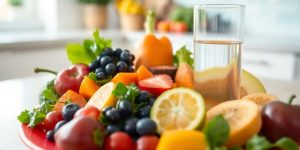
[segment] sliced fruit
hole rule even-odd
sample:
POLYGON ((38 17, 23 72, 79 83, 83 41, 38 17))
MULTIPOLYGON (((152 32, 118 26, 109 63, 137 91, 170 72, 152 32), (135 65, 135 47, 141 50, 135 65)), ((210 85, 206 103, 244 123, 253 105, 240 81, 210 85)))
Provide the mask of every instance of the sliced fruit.
POLYGON ((263 106, 273 101, 278 100, 279 100, 279 98, 273 95, 265 93, 253 93, 255 94, 250 94, 243 97, 242 96, 242 100, 250 100, 254 102, 258 105, 259 109, 261 110, 263 106))
POLYGON ((60 113, 64 105, 70 101, 71 102, 77 104, 81 107, 84 107, 87 102, 86 102, 85 98, 81 95, 71 90, 69 90, 61 96, 54 106, 54 111, 59 111, 60 113))
POLYGON ((230 133, 228 141, 226 142, 226 146, 230 147, 231 148, 241 146, 245 144, 249 139, 260 131, 262 123, 262 121, 259 109, 257 105, 252 101, 248 100, 233 100, 229 101, 223 102, 208 110, 207 115, 207 120, 210 120, 217 116, 221 114, 229 124, 230 128, 230 133))
POLYGON ((154 75, 143 65, 141 65, 136 72, 137 74, 137 80, 140 81, 144 79, 152 77, 154 75))
POLYGON ((131 83, 136 83, 137 81, 137 73, 128 73, 120 72, 122 73, 118 73, 112 80, 112 82, 117 83, 121 82, 122 83, 126 84, 127 85, 131 83))
MULTIPOLYGON (((229 98, 234 96, 237 91, 234 91, 233 82, 236 81, 232 75, 232 73, 233 69, 229 67, 217 67, 219 68, 214 68, 204 71, 196 73, 194 73, 194 78, 195 82, 194 86, 196 90, 200 92, 206 100, 207 108, 210 108, 223 101, 229 100, 233 98, 229 98)), ((241 74, 241 80, 240 97, 242 97, 249 94, 256 93, 265 93, 266 91, 262 83, 254 76, 248 72, 244 70, 243 70, 241 74)))
POLYGON ((158 127, 158 132, 161 133, 166 131, 182 129, 190 130, 202 127, 204 121, 205 115, 205 105, 203 99, 201 95, 195 91, 187 88, 175 88, 165 92, 160 96, 156 100, 151 110, 151 117, 156 123, 158 127))
POLYGON ((172 79, 175 79, 175 75, 177 70, 177 67, 173 66, 157 66, 153 67, 149 67, 149 69, 152 73, 156 75, 161 74, 165 74, 169 75, 172 79))
POLYGON ((98 90, 100 86, 93 80, 91 79, 87 76, 86 75, 81 83, 79 90, 79 94, 83 95, 84 97, 88 99, 98 90))
POLYGON ((160 139, 157 147, 156 150, 206 150, 208 145, 206 142, 204 134, 202 132, 194 130, 174 130, 176 131, 171 131, 165 132, 163 133, 160 139))
POLYGON ((145 79, 138 82, 138 86, 141 90, 145 90, 151 93, 156 96, 158 96, 165 91, 171 89, 173 86, 173 81, 170 76, 162 74, 163 75, 156 75, 150 78, 145 79))
POLYGON ((194 71, 193 69, 189 64, 185 63, 181 63, 178 68, 176 74, 175 78, 175 82, 179 88, 180 87, 193 88, 194 80, 194 71))
POLYGON ((94 106, 100 110, 106 107, 111 106, 115 106, 116 102, 116 99, 112 93, 115 87, 115 83, 111 82, 109 82, 99 88, 96 92, 90 99, 86 105, 87 106, 94 106))

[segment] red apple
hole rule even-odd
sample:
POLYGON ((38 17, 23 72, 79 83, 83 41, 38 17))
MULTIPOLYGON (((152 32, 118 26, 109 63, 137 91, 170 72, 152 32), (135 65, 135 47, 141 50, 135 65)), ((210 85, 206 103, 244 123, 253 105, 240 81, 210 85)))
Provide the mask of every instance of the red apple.
POLYGON ((87 65, 81 64, 76 64, 71 66, 67 69, 63 70, 58 73, 56 78, 54 82, 56 92, 60 95, 63 95, 66 91, 71 90, 78 93, 79 92, 79 88, 83 79, 84 79, 84 76, 88 75, 89 71, 89 67, 87 65))

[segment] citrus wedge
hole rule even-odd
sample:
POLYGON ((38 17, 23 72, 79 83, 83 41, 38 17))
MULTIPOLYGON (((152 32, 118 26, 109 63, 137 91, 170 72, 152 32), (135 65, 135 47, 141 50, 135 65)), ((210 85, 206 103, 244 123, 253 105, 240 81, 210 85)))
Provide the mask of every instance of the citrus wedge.
POLYGON ((253 93, 255 94, 250 94, 243 97, 242 96, 242 100, 250 100, 256 103, 260 109, 261 110, 263 106, 273 101, 278 100, 279 100, 279 98, 273 95, 265 93, 253 93))
POLYGON ((262 123, 260 112, 258 107, 253 101, 247 100, 233 100, 229 101, 223 102, 215 106, 209 110, 208 109, 207 116, 207 120, 211 120, 212 119, 218 115, 223 115, 223 116, 228 123, 230 127, 230 132, 228 141, 226 142, 226 146, 230 147, 231 148, 241 146, 245 144, 249 139, 260 131, 262 123))
POLYGON ((151 110, 151 118, 155 121, 158 126, 158 132, 161 133, 165 131, 173 130, 182 129, 190 130, 202 127, 204 121, 205 115, 205 105, 202 96, 198 93, 193 90, 186 88, 175 88, 165 92, 157 98, 151 110))
POLYGON ((99 88, 90 99, 86 105, 87 106, 94 106, 100 110, 106 107, 111 106, 115 106, 116 102, 116 99, 112 93, 115 87, 115 83, 111 82, 109 82, 99 88))

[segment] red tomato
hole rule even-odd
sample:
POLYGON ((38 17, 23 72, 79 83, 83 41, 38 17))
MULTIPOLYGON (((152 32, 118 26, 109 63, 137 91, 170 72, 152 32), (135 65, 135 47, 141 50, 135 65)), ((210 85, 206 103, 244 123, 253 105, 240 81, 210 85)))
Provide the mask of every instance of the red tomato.
POLYGON ((105 150, 133 150, 134 148, 134 143, 130 136, 127 133, 123 132, 116 132, 112 134, 105 140, 104 147, 105 145, 105 150))
POLYGON ((159 141, 158 137, 157 137, 153 135, 147 135, 149 136, 144 136, 140 137, 137 141, 137 146, 136 150, 155 150, 157 145, 159 141))
POLYGON ((93 119, 98 120, 98 119, 100 112, 95 106, 86 106, 88 107, 84 107, 79 110, 75 113, 74 118, 81 116, 84 116, 89 117, 93 119))
POLYGON ((57 111, 51 111, 53 112, 49 112, 46 116, 44 122, 44 128, 47 130, 53 130, 57 122, 62 121, 60 120, 64 120, 63 119, 61 112, 57 111))
POLYGON ((168 21, 161 21, 159 22, 158 22, 157 26, 157 30, 160 32, 169 32, 170 30, 170 22, 168 21))
POLYGON ((179 33, 187 32, 188 30, 188 26, 183 22, 172 22, 170 25, 170 29, 172 32, 179 33))

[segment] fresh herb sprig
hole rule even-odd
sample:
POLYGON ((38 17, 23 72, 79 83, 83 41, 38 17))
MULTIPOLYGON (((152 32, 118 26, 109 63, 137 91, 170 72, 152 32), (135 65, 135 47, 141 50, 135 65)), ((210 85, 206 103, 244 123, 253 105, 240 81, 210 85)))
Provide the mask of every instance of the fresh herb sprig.
POLYGON ((178 50, 177 50, 175 55, 173 56, 174 64, 175 66, 179 66, 182 63, 188 63, 193 69, 194 63, 193 53, 189 50, 185 47, 187 46, 183 46, 178 50))

